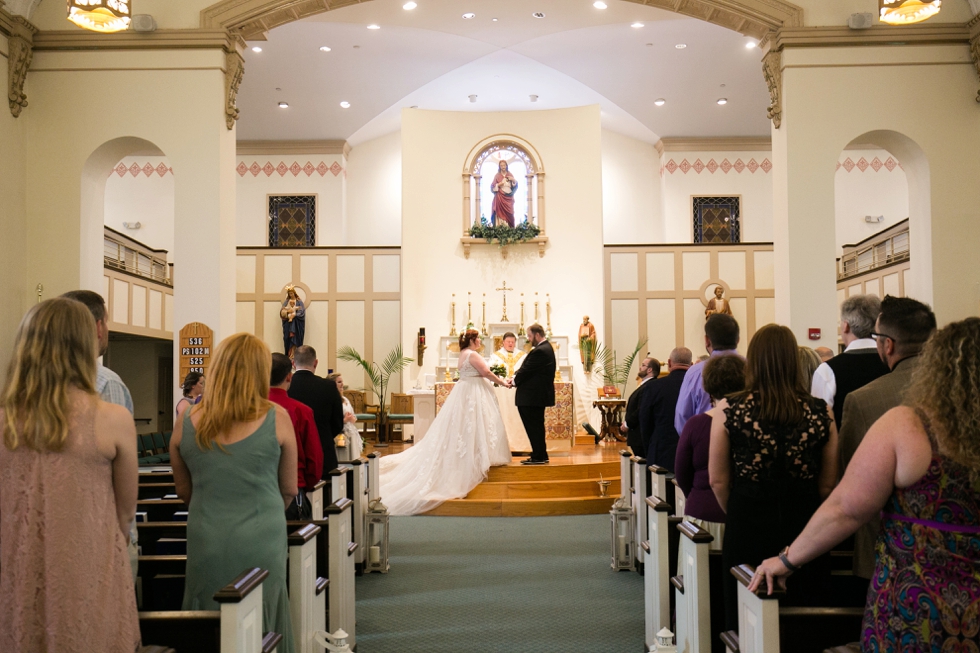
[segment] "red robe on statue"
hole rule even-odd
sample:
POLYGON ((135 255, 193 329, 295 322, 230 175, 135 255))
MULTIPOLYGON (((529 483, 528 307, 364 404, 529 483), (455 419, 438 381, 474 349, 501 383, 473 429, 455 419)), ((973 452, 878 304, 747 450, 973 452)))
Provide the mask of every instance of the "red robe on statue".
POLYGON ((494 195, 492 206, 491 220, 493 224, 507 223, 510 227, 515 227, 514 198, 517 187, 517 180, 510 172, 502 173, 498 172, 494 177, 491 188, 494 195))

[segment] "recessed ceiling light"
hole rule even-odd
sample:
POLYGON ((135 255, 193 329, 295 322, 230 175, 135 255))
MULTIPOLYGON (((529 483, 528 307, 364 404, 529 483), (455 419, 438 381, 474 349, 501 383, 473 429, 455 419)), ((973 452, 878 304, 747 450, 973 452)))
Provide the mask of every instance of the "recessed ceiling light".
POLYGON ((753 49, 757 47, 759 42, 754 39, 749 39, 746 43, 745 45, 746 49, 753 49))
POLYGON ((498 18, 492 18, 492 22, 498 22, 498 18))
POLYGON ((536 18, 544 18, 545 16, 546 15, 542 12, 536 12, 532 13, 532 16, 536 18))
POLYGON ((539 97, 539 96, 535 94, 528 95, 531 102, 537 102, 539 97))
POLYGON ((603 10, 607 8, 607 4, 601 0, 597 0, 597 1, 593 3, 593 6, 598 9, 603 10))
POLYGON ((722 105, 726 105, 728 101, 727 98, 720 98, 717 100, 717 104, 722 105))
POLYGON ((633 28, 640 28, 644 27, 644 23, 640 22, 635 22, 631 24, 632 29, 633 28))
POLYGON ((467 20, 475 18, 476 14, 471 12, 467 12, 469 13, 464 13, 462 16, 463 19, 467 20))
POLYGON ((688 46, 686 44, 682 43, 675 45, 675 48, 681 50, 679 49, 684 49, 688 46))
POLYGON ((262 48, 258 46, 255 46, 250 49, 254 52, 257 53, 258 53, 262 52, 262 48))
POLYGON ((319 49, 320 51, 325 52, 330 52, 331 50, 331 48, 327 46, 321 46, 319 49))
POLYGON ((468 96, 468 98, 470 103, 475 103, 477 100, 477 95, 473 94, 472 94, 468 96))
POLYGON ((661 98, 659 98, 654 101, 655 106, 663 106, 665 103, 665 99, 661 98))
POLYGON ((278 105, 279 108, 282 109, 288 108, 289 106, 287 102, 279 102, 278 105))
POLYGON ((380 26, 376 24, 371 24, 367 26, 367 29, 373 30, 377 30, 380 29, 380 26))
POLYGON ((416 8, 417 7, 417 3, 413 1, 410 1, 403 5, 403 9, 406 10, 412 10, 416 8))
POLYGON ((342 101, 341 103, 340 101, 340 106, 345 109, 350 107, 351 106, 349 102, 347 101, 342 101))

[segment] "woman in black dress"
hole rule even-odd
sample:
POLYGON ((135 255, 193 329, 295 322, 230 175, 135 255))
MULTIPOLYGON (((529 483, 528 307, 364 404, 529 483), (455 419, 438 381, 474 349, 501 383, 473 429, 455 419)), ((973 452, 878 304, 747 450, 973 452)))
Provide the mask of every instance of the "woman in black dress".
MULTIPOLYGON (((750 343, 747 354, 746 389, 719 403, 712 425, 709 458, 709 481, 720 506, 727 512, 723 552, 724 570, 742 564, 757 565, 794 540, 835 484, 837 472, 837 434, 832 415, 825 401, 812 397, 800 378, 797 342, 790 328, 772 324, 759 329, 750 343)), ((829 576, 829 558, 823 557, 797 573, 784 605, 823 605, 829 576)), ((737 629, 737 592, 735 578, 725 573, 726 628, 737 629)))

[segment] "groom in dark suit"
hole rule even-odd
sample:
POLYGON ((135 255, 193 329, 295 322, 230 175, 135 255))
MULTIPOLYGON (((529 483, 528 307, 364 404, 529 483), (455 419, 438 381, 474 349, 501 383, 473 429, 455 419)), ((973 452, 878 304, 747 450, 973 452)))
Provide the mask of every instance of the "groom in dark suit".
POLYGON ((323 479, 329 479, 329 473, 338 467, 338 459, 334 442, 335 436, 343 432, 343 402, 336 384, 314 374, 318 362, 315 349, 307 344, 294 348, 294 365, 295 369, 288 391, 288 396, 312 408, 323 454, 323 479))
POLYGON ((527 328, 528 340, 533 347, 512 380, 516 390, 515 402, 529 439, 532 449, 531 457, 522 461, 522 464, 536 465, 549 463, 545 440, 545 408, 555 405, 554 381, 556 369, 556 362, 553 348, 545 338, 545 331, 539 324, 533 324, 527 328))

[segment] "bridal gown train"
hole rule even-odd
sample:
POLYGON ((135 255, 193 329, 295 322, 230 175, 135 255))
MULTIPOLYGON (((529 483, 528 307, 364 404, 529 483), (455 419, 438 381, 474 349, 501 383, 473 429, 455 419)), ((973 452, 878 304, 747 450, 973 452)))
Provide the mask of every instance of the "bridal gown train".
POLYGON ((510 463, 511 456, 507 437, 496 398, 490 385, 469 362, 472 353, 467 353, 458 364, 459 379, 422 441, 399 454, 383 456, 380 460, 380 493, 382 502, 392 515, 410 515, 430 511, 446 500, 462 498, 487 477, 489 467, 510 463))

